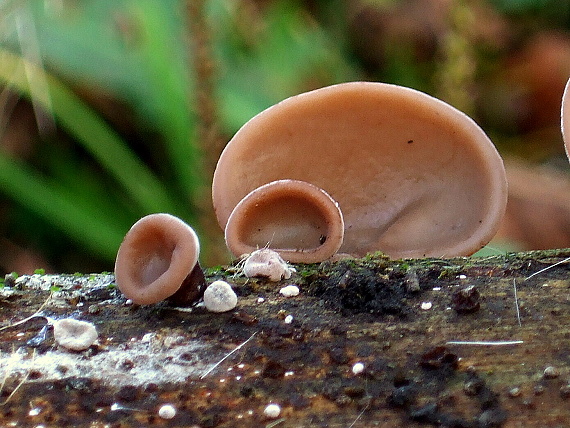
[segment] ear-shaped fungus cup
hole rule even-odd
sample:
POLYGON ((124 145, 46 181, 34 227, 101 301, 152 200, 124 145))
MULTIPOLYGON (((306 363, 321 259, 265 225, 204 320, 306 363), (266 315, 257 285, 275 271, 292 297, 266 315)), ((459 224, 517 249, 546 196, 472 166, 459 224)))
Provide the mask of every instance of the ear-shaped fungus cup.
POLYGON ((479 126, 466 115, 444 102, 418 91, 390 84, 367 82, 351 82, 323 88, 286 99, 255 116, 239 130, 225 148, 218 162, 213 181, 213 202, 219 223, 224 229, 235 206, 251 191, 267 183, 285 178, 305 181, 325 190, 340 205, 345 223, 344 241, 339 252, 360 256, 375 251, 382 251, 393 258, 410 257, 470 255, 485 245, 496 233, 506 205, 507 185, 503 163, 493 144, 479 126))
POLYGON ((337 203, 323 190, 311 184, 296 180, 278 180, 259 187, 248 194, 236 205, 228 219, 225 229, 226 244, 235 257, 266 247, 273 249, 285 260, 295 263, 314 263, 328 259, 337 252, 343 242, 344 226, 342 214, 337 203))
POLYGON ((570 78, 567 83, 563 94, 561 110, 561 129, 566 153, 568 158, 570 158, 570 78))
POLYGON ((203 294, 206 285, 204 276, 198 262, 199 250, 199 240, 193 229, 180 219, 169 214, 159 213, 143 217, 133 225, 126 235, 118 251, 115 264, 115 278, 117 286, 127 298, 138 304, 152 304, 168 298, 174 305, 189 305, 195 303, 203 294))

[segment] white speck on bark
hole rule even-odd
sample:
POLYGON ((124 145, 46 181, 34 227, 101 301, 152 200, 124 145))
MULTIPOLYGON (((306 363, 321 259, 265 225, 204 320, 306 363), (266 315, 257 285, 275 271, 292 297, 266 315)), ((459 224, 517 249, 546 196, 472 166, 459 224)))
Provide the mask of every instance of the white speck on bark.
POLYGON ((294 285, 287 285, 289 286, 282 287, 279 292, 279 293, 285 297, 293 297, 298 295, 300 291, 298 286, 294 285))
POLYGON ((97 340, 98 336, 95 326, 89 322, 67 318, 65 319, 57 320, 53 322, 55 341, 61 346, 67 349, 75 351, 81 351, 88 348, 97 340))
POLYGON ((217 280, 208 286, 204 293, 204 304, 209 311, 219 313, 229 311, 235 308, 237 304, 237 296, 230 285, 226 281, 217 280))
POLYGON ((278 418, 281 412, 281 407, 277 404, 274 403, 267 405, 264 410, 264 415, 268 418, 273 419, 278 418))
POLYGON ((264 277, 274 282, 290 278, 295 269, 288 265, 277 252, 269 249, 263 249, 252 252, 245 261, 243 269, 244 274, 248 277, 264 277))
POLYGON ((160 407, 158 411, 158 415, 163 419, 171 419, 175 417, 176 413, 176 409, 173 405, 169 404, 165 404, 160 407))

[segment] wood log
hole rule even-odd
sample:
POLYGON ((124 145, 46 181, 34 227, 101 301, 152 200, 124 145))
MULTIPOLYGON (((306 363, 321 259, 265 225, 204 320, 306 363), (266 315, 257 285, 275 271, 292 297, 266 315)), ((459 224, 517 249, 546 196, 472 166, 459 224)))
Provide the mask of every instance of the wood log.
POLYGON ((176 308, 163 304, 140 306, 129 304, 114 285, 113 274, 8 276, 0 292, 0 426, 171 427, 409 427, 432 426, 459 427, 570 427, 570 347, 569 250, 549 250, 476 258, 389 260, 380 254, 313 265, 297 265, 292 279, 276 283, 243 277, 238 265, 206 269, 207 280, 224 279, 232 284, 239 297, 238 308, 223 314, 210 313, 201 305, 191 308, 176 308), (54 320, 71 317, 94 323, 100 336, 95 344, 80 352, 66 350, 55 343, 50 326, 54 320), (295 298, 279 295, 281 286, 296 283, 301 291, 295 298), (263 413, 269 404, 277 404, 272 414, 263 413))

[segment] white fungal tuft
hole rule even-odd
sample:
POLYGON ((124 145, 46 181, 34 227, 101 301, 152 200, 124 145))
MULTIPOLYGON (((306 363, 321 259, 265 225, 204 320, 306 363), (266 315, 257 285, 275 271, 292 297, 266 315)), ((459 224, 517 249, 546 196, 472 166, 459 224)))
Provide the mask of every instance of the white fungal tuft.
POLYGON ((268 405, 267 405, 264 410, 264 415, 268 418, 273 419, 278 418, 281 412, 281 408, 278 404, 272 403, 268 405))
POLYGON ((277 281, 290 278, 295 269, 287 264, 278 253, 270 249, 261 249, 253 252, 248 256, 244 263, 243 272, 248 277, 264 277, 272 281, 277 281))
POLYGON ((224 281, 218 280, 209 285, 204 292, 204 304, 209 311, 214 312, 224 312, 229 311, 235 308, 237 304, 237 296, 230 285, 224 281))
POLYGON ((298 286, 294 285, 287 285, 289 286, 282 287, 279 292, 279 293, 285 297, 293 297, 298 295, 300 291, 298 286))
POLYGON ((163 419, 172 419, 175 417, 176 413, 176 408, 171 404, 166 404, 164 405, 163 405, 159 408, 158 413, 159 417, 163 419))
POLYGON ((67 318, 65 319, 57 320, 53 322, 54 336, 57 343, 64 348, 75 351, 81 351, 88 348, 97 340, 98 336, 95 326, 89 322, 67 318))

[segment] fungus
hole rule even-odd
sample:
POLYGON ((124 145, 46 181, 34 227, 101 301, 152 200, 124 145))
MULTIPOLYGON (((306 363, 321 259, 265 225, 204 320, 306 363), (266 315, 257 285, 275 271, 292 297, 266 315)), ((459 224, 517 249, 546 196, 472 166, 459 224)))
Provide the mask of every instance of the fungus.
POLYGON ((274 282, 290 278, 295 269, 289 266, 276 251, 269 249, 261 249, 253 252, 246 258, 243 268, 244 273, 248 278, 255 277, 263 277, 274 282))
POLYGON ((146 216, 137 221, 127 233, 118 251, 115 264, 115 279, 118 287, 127 298, 138 304, 152 304, 168 298, 173 303, 179 305, 189 305, 194 303, 202 296, 205 286, 204 275, 198 263, 199 247, 198 237, 192 228, 178 218, 169 214, 160 213, 146 216))
POLYGON ((61 346, 67 349, 75 351, 81 351, 88 348, 97 340, 98 336, 95 326, 89 322, 67 318, 64 319, 53 321, 54 335, 55 341, 61 346))
POLYGON ((345 223, 344 240, 339 252, 360 256, 379 249, 392 257, 456 256, 472 254, 486 244, 495 234, 505 209, 507 192, 506 178, 502 159, 485 133, 472 119, 444 102, 413 89, 383 83, 351 82, 323 88, 286 99, 255 116, 240 129, 226 146, 218 162, 213 181, 213 202, 219 224, 225 228, 233 210, 246 195, 264 184, 283 179, 302 180, 325 190, 340 205, 345 223))
POLYGON ((237 303, 237 296, 230 285, 224 281, 219 280, 215 281, 207 287, 204 293, 204 304, 209 311, 218 313, 230 311, 236 307, 237 303))
POLYGON ((565 87, 562 99, 561 114, 561 128, 566 154, 570 159, 570 78, 565 87))
POLYGON ((336 253, 342 244, 344 232, 344 224, 342 214, 337 203, 323 190, 307 182, 287 179, 272 182, 261 186, 248 193, 232 210, 225 227, 226 244, 232 253, 237 256, 265 247, 275 250, 286 260, 292 262, 314 263, 328 259, 336 253))

